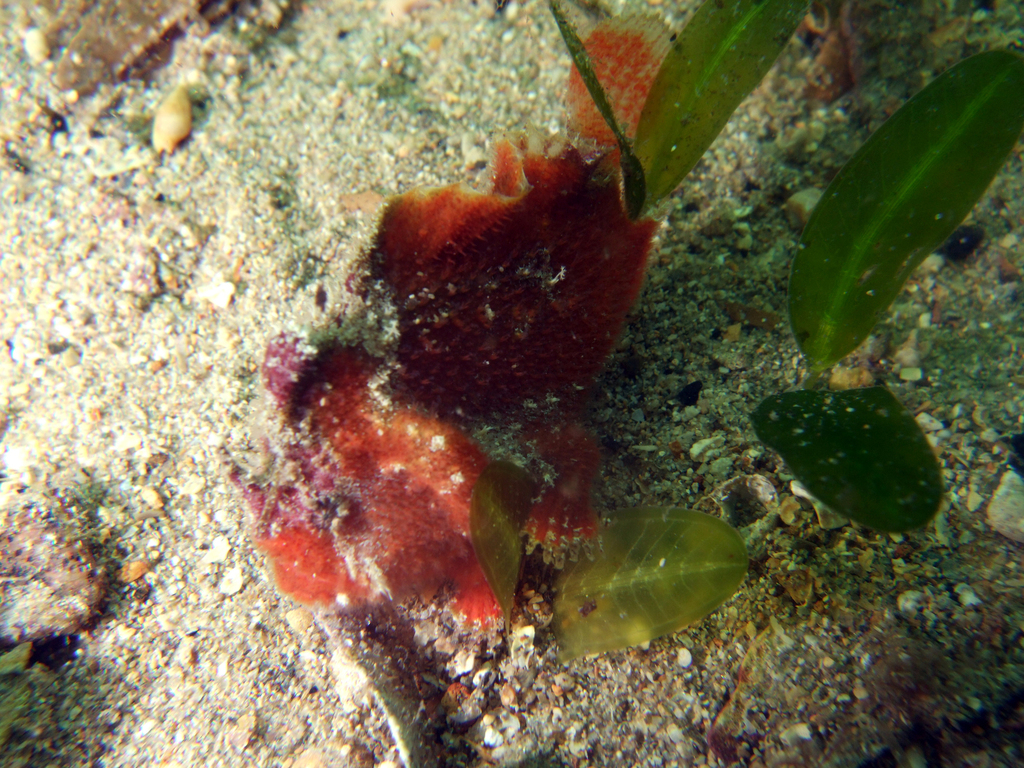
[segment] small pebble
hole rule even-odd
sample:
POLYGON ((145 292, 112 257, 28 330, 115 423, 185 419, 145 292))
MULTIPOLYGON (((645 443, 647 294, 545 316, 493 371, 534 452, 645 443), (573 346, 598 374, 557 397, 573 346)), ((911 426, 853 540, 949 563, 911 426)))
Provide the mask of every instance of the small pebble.
POLYGON ((136 581, 150 571, 150 564, 145 560, 132 560, 124 563, 120 571, 120 580, 126 583, 131 583, 136 581))
POLYGON ((30 28, 24 33, 23 40, 24 49, 30 61, 34 64, 39 65, 46 61, 50 55, 50 50, 48 42, 43 31, 38 28, 30 28))
POLYGON ((185 636, 179 644, 174 654, 174 659, 178 665, 184 668, 190 668, 194 666, 197 660, 197 641, 192 636, 185 636))
POLYGON ((208 301, 216 307, 220 309, 225 309, 230 305, 237 288, 232 282, 226 281, 202 287, 197 289, 196 294, 197 298, 208 301))
POLYGON ((779 733, 779 738, 785 746, 792 746, 803 740, 808 740, 812 737, 809 725, 806 723, 797 723, 785 729, 779 733))
POLYGON ((785 212, 790 225, 797 230, 802 230, 807 223, 814 209, 822 195, 822 191, 816 188, 810 187, 797 192, 788 199, 785 205, 785 212))
POLYGON ((204 564, 212 564, 225 562, 228 556, 230 549, 230 544, 225 536, 221 535, 214 538, 209 549, 200 560, 204 564))
POLYGON ((705 438, 694 443, 690 449, 690 455, 692 460, 697 460, 702 453, 715 442, 716 438, 712 437, 713 438, 705 438))
POLYGON ((219 591, 228 596, 234 596, 240 592, 244 584, 244 580, 241 568, 235 567, 226 571, 218 586, 219 591))
POLYGON ((956 594, 961 605, 967 608, 982 604, 982 600, 977 595, 971 586, 962 582, 953 589, 956 594))
POLYGON ((985 232, 983 228, 977 225, 960 225, 936 251, 954 262, 964 260, 970 256, 985 239, 985 232))
POLYGON ((146 486, 140 489, 140 495, 143 501, 149 506, 154 509, 162 509, 164 506, 164 500, 158 491, 154 488, 150 486, 146 486))
POLYGON ((0 655, 0 676, 10 674, 18 673, 23 671, 28 668, 31 657, 32 649, 32 642, 27 642, 18 645, 13 649, 4 654, 0 655))
POLYGON ((906 615, 913 615, 920 607, 925 597, 923 592, 916 590, 908 590, 901 593, 897 599, 897 606, 899 611, 906 615))
POLYGON ((677 656, 677 662, 679 666, 685 669, 690 667, 693 660, 692 653, 686 648, 684 647, 679 649, 677 656))
POLYGON ((796 513, 800 507, 799 503, 793 496, 787 496, 781 502, 778 507, 779 517, 785 525, 793 525, 796 520, 796 513))
POLYGON ((833 390, 845 390, 870 386, 874 382, 874 378, 871 372, 867 368, 859 366, 851 368, 840 366, 836 366, 830 375, 829 382, 829 388, 833 390))
POLYGON ((968 492, 966 502, 966 507, 969 512, 975 512, 980 507, 984 500, 982 496, 977 493, 976 489, 972 487, 968 492))
POLYGON ((941 254, 933 253, 926 257, 918 269, 920 269, 927 273, 934 274, 939 272, 945 264, 945 259, 941 254))
POLYGON ((177 85, 157 108, 154 118, 151 139, 153 148, 158 152, 170 153, 183 141, 190 135, 192 127, 192 106, 187 87, 183 85, 177 85))
POLYGON ((703 381, 697 380, 685 385, 676 396, 680 403, 684 407, 697 405, 701 391, 703 387, 703 381))
POLYGON ((236 750, 240 751, 246 748, 252 740, 255 734, 256 724, 256 718, 251 714, 246 714, 239 718, 236 724, 227 730, 226 736, 226 740, 229 746, 236 750))
POLYGON ((1004 536, 1018 542, 1024 542, 1024 481, 1014 470, 1006 470, 987 508, 987 520, 990 526, 1004 536))
POLYGON ((299 634, 303 634, 313 625, 313 616, 310 611, 303 608, 296 608, 285 612, 285 619, 292 630, 299 634))
POLYGON ((899 378, 904 381, 911 382, 920 381, 923 377, 923 370, 919 367, 902 367, 899 372, 899 378))

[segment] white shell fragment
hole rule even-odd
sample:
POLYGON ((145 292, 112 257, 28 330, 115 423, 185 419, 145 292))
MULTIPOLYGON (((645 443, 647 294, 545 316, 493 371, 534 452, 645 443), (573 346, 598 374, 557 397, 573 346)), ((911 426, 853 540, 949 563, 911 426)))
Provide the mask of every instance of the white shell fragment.
POLYGON ((992 497, 987 510, 987 518, 989 525, 1004 536, 1019 542, 1024 542, 1024 481, 1014 470, 1007 470, 1003 475, 999 485, 992 497))
POLYGON ((196 290, 197 298, 208 301, 216 307, 221 309, 225 309, 230 305, 236 290, 235 284, 225 281, 201 287, 196 290))
POLYGON ((30 28, 24 33, 23 40, 24 49, 30 61, 34 64, 38 65, 48 60, 50 53, 49 45, 43 30, 36 28, 30 28))
POLYGON ((170 153, 190 134, 192 127, 192 106, 187 87, 183 85, 177 85, 158 107, 154 117, 152 132, 152 146, 156 151, 170 153))

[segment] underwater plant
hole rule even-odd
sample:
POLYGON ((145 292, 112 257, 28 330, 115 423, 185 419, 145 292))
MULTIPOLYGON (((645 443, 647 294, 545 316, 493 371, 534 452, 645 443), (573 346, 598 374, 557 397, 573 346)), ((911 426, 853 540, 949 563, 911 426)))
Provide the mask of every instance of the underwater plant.
MULTIPOLYGON (((492 627, 500 614, 509 626, 523 562, 522 533, 549 549, 598 536, 595 556, 564 569, 557 585, 554 628, 563 659, 643 642, 695 622, 734 593, 745 575, 748 560, 739 535, 721 520, 684 509, 619 510, 600 533, 588 493, 599 462, 595 439, 581 424, 590 392, 640 288, 656 222, 650 215, 696 163, 736 107, 769 69, 802 17, 805 3, 785 0, 705 3, 677 36, 643 19, 604 19, 582 40, 558 0, 551 6, 576 66, 570 89, 571 122, 593 149, 527 135, 497 142, 484 191, 457 186, 411 191, 388 202, 374 240, 320 328, 283 332, 269 343, 262 371, 268 409, 267 472, 248 481, 235 474, 251 505, 256 544, 269 555, 280 589, 301 601, 331 609, 434 601, 464 620, 492 627)), ((1024 63, 1016 53, 992 52, 968 60, 930 85, 878 131, 838 176, 806 228, 791 280, 791 323, 815 376, 853 349, 893 299, 912 269, 959 222, 998 169, 1021 129, 1024 63), (938 176, 951 191, 948 201, 930 192, 938 176), (985 142, 984 163, 970 158, 977 142, 985 142)), ((809 390, 768 399, 754 416, 756 430, 818 498, 858 521, 882 530, 901 530, 925 523, 938 507, 943 488, 934 457, 914 421, 885 390, 822 394, 809 390)))
MULTIPOLYGON (((954 65, 914 96, 874 132, 834 178, 805 227, 792 267, 789 288, 789 315, 794 334, 811 372, 804 386, 811 387, 825 370, 856 349, 869 334, 918 265, 955 230, 984 192, 1019 139, 1024 123, 1024 57, 1012 49, 981 52, 954 65)), ((945 491, 938 462, 918 423, 886 388, 821 393, 808 388, 767 398, 751 417, 759 438, 779 453, 811 494, 836 512, 877 530, 900 531, 925 525, 938 511, 945 491)))
MULTIPOLYGON (((813 384, 822 372, 860 345, 923 259, 948 237, 976 203, 1016 143, 1024 126, 1024 61, 1016 51, 983 52, 957 64, 916 95, 875 132, 832 181, 805 228, 790 276, 790 321, 812 371, 805 384, 813 384)), ((627 203, 632 215, 647 210, 675 188, 722 128, 734 108, 773 63, 804 5, 800 3, 736 3, 729 13, 711 3, 703 4, 666 54, 640 56, 662 60, 636 121, 629 107, 617 110, 608 94, 625 92, 617 81, 607 93, 587 52, 556 0, 550 3, 579 73, 618 147, 627 203), (732 84, 711 90, 710 104, 700 98, 711 83, 732 84), (765 69, 752 80, 753 62, 765 69)), ((938 512, 944 492, 939 464, 919 425, 886 388, 837 392, 795 391, 766 399, 751 417, 760 440, 776 450, 815 498, 836 512, 880 531, 901 531, 924 525, 938 512)), ((637 643, 680 628, 726 600, 743 579, 724 561, 722 583, 697 578, 683 579, 668 594, 696 594, 696 586, 723 593, 702 612, 687 613, 699 602, 668 599, 658 591, 680 573, 702 571, 701 552, 668 548, 659 568, 641 578, 639 566, 618 554, 643 540, 647 527, 616 521, 602 536, 604 549, 577 579, 578 567, 563 574, 555 604, 555 629, 564 658, 637 643), (674 603, 677 620, 648 620, 674 603), (616 590, 632 598, 620 601, 607 599, 616 590)), ((649 26, 626 20, 640 31, 629 37, 616 25, 617 43, 634 46, 650 36, 649 26)), ((626 52, 611 50, 599 24, 596 49, 612 61, 626 52)), ((703 533, 712 551, 727 545, 720 531, 703 533)), ((637 510, 616 512, 627 521, 637 510)))

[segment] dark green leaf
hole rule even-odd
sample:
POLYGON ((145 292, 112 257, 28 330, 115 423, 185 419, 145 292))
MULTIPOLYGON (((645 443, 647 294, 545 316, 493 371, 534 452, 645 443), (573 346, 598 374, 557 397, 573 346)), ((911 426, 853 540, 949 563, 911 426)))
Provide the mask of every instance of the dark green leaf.
POLYGON ((470 532, 475 554, 489 584, 503 611, 507 627, 509 623, 512 605, 519 576, 523 548, 520 536, 522 526, 531 509, 536 485, 526 471, 511 462, 495 461, 486 467, 473 487, 470 512, 470 532))
POLYGON ((646 100, 638 126, 634 149, 646 174, 648 200, 655 202, 671 193, 695 165, 720 132, 738 105, 761 81, 785 46, 806 12, 807 0, 709 0, 699 8, 683 30, 663 62, 646 100))
POLYGON ((614 135, 619 146, 623 175, 627 213, 631 219, 638 218, 643 208, 646 196, 643 166, 635 156, 630 142, 616 119, 613 108, 596 75, 589 55, 574 28, 562 10, 559 0, 550 0, 550 6, 558 27, 572 59, 598 110, 614 135))
POLYGON ((558 581, 553 620, 561 660, 627 647, 670 633, 702 618, 735 593, 747 570, 747 555, 741 536, 721 519, 690 510, 671 508, 638 508, 619 511, 601 537, 602 550, 594 561, 585 559, 567 566, 558 581))
POLYGON ((1024 119, 1024 59, 1008 51, 988 51, 960 62, 918 93, 873 134, 830 184, 805 228, 790 280, 790 317, 795 336, 813 371, 822 371, 854 350, 868 335, 919 263, 954 230, 985 190, 1020 136, 1024 119))
POLYGON ((834 511, 881 531, 902 531, 924 525, 937 513, 944 491, 940 469, 931 447, 911 414, 883 387, 833 392, 801 390, 766 398, 751 417, 758 437, 781 455, 790 469, 811 494, 834 511))

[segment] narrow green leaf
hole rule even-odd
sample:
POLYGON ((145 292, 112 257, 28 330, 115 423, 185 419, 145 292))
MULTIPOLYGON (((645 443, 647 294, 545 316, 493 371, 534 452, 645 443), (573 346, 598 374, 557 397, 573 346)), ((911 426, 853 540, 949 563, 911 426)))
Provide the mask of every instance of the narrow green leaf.
POLYGON ((634 154, 632 146, 627 136, 619 125, 610 102, 599 81, 585 47, 561 7, 559 0, 550 0, 550 6, 558 27, 572 59, 598 110, 614 135, 619 146, 623 176, 624 188, 627 213, 631 219, 636 219, 642 212, 646 196, 643 166, 634 154))
POLYGON ((583 655, 622 648, 654 639, 699 620, 731 596, 739 586, 747 570, 747 555, 741 536, 721 519, 690 510, 673 508, 640 508, 620 510, 601 537, 602 549, 596 560, 583 559, 566 567, 559 579, 554 607, 554 627, 563 661, 583 655))
POLYGON ((470 535, 477 559, 492 590, 502 609, 508 628, 516 586, 519 578, 523 548, 520 536, 522 527, 531 509, 536 486, 527 472, 513 463, 495 460, 486 467, 473 487, 470 511, 470 535))
POLYGON ((988 51, 961 61, 918 93, 873 134, 830 184, 805 228, 790 278, 790 317, 795 336, 812 369, 821 372, 854 350, 868 335, 919 263, 952 232, 981 196, 1019 138, 1024 122, 1024 58, 1007 51, 988 51))
POLYGON ((884 531, 902 531, 924 525, 937 513, 944 491, 940 468, 927 440, 911 414, 883 387, 834 392, 801 390, 766 398, 751 417, 758 437, 778 453, 810 493, 833 510, 867 526, 884 531))
POLYGON ((765 76, 793 34, 807 10, 807 0, 708 0, 699 8, 683 30, 663 62, 645 103, 638 126, 634 149, 646 174, 648 200, 655 202, 671 193, 696 164, 742 101, 765 76))

